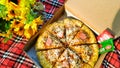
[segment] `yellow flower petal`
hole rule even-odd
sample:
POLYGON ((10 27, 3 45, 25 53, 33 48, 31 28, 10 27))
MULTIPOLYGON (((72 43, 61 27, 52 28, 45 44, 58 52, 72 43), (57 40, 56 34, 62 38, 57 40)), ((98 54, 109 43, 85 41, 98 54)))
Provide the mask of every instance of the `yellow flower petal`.
POLYGON ((32 30, 37 31, 37 24, 36 23, 32 23, 31 26, 32 30))
POLYGON ((19 31, 20 28, 14 28, 14 31, 19 31))
POLYGON ((37 23, 37 25, 42 25, 43 23, 43 19, 42 21, 41 16, 39 16, 39 17, 33 20, 33 22, 37 23))
POLYGON ((27 31, 29 30, 25 30, 24 33, 25 37, 29 39, 31 36, 31 34, 27 31))
POLYGON ((30 25, 31 24, 26 24, 24 27, 24 29, 29 29, 30 25))

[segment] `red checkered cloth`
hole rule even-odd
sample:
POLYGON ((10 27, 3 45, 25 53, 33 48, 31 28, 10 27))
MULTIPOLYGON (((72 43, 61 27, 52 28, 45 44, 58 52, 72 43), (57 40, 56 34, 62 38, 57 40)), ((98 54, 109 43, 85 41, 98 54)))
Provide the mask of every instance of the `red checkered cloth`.
POLYGON ((32 68, 36 67, 36 66, 30 58, 29 60, 29 58, 25 52, 24 53, 23 49, 28 40, 21 36, 18 36, 14 34, 12 38, 5 43, 4 42, 4 38, 2 37, 0 37, 0 68, 29 68, 34 67, 32 68))
POLYGON ((53 17, 54 13, 55 11, 56 13, 56 9, 57 9, 64 4, 65 0, 40 0, 45 6, 45 11, 44 11, 46 19, 47 20, 48 20, 53 17))
MULTIPOLYGON (((25 45, 28 41, 28 39, 24 38, 26 37, 16 35, 14 34, 12 38, 5 43, 4 42, 5 37, 4 39, 4 37, 0 37, 0 68, 35 68, 37 67, 34 63, 28 56, 24 51, 23 49, 25 46, 25 45)), ((64 4, 64 0, 37 0, 40 1, 45 5, 45 10, 43 11, 45 14, 45 19, 46 21, 50 19, 54 14, 54 13, 58 8, 64 4)))
POLYGON ((120 68, 120 38, 119 38, 117 39, 116 39, 114 43, 115 43, 115 50, 113 52, 109 52, 104 59, 102 64, 101 67, 102 68, 120 68))

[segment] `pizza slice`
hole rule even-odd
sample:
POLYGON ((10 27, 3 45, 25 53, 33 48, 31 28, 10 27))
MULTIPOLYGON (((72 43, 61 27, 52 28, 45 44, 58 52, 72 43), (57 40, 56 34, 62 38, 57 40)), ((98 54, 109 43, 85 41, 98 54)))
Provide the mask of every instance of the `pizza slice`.
POLYGON ((68 49, 65 49, 65 50, 61 55, 57 61, 54 67, 55 68, 70 68, 69 65, 70 65, 68 59, 69 58, 68 55, 68 49))
POLYGON ((83 63, 79 56, 73 51, 70 49, 68 49, 69 58, 70 68, 79 68, 83 67, 83 63))
POLYGON ((43 31, 45 32, 41 34, 41 37, 40 35, 36 43, 36 50, 49 49, 50 49, 54 48, 52 49, 56 48, 63 47, 62 43, 50 33, 46 31, 43 31))
POLYGON ((58 49, 53 49, 42 51, 38 51, 37 54, 38 58, 40 61, 39 60, 40 64, 44 67, 42 68, 53 68, 53 67, 60 56, 63 52, 64 50, 64 48, 60 48, 58 49))
POLYGON ((75 45, 82 44, 86 44, 97 43, 95 36, 93 33, 87 26, 83 25, 76 35, 75 36, 73 40, 71 41, 70 45, 75 45))
POLYGON ((81 27, 84 25, 82 21, 79 20, 74 18, 70 18, 70 19, 73 23, 74 24, 81 27))
POLYGON ((92 44, 90 45, 82 45, 70 46, 71 49, 76 52, 79 56, 80 58, 81 56, 81 58, 84 63, 84 65, 88 65, 87 66, 89 65, 89 67, 93 67, 96 61, 97 61, 98 55, 98 45, 96 44, 92 44))
POLYGON ((50 24, 47 30, 60 40, 62 43, 66 43, 65 36, 65 28, 63 22, 64 21, 60 21, 56 22, 51 25, 50 24), (59 23, 59 24, 58 25, 58 23, 59 23))
POLYGON ((68 44, 69 44, 76 34, 80 29, 83 23, 82 23, 78 20, 70 18, 68 18, 64 19, 64 20, 66 31, 66 40, 68 44))

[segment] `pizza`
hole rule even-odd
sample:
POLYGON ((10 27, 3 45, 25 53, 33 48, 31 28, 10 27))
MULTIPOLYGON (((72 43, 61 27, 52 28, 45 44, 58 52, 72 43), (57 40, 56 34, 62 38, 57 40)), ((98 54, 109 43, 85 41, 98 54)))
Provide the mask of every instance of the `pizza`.
POLYGON ((98 58, 98 46, 94 33, 82 22, 76 19, 69 17, 62 20, 57 21, 46 26, 46 28, 44 28, 44 30, 39 36, 36 43, 35 47, 37 56, 43 68, 93 68, 98 58))

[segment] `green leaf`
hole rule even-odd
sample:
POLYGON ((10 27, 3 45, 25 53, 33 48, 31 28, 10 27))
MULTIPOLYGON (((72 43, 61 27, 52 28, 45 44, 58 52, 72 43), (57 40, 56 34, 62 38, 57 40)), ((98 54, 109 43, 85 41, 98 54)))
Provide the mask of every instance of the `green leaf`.
POLYGON ((10 27, 10 22, 5 24, 5 28, 7 31, 10 27))
POLYGON ((26 19, 26 24, 29 24, 30 23, 36 18, 37 14, 32 11, 34 10, 30 10, 30 12, 26 15, 27 21, 26 19))
POLYGON ((10 38, 5 38, 4 41, 4 43, 8 43, 7 42, 9 39, 10 38))
POLYGON ((44 8, 41 2, 37 2, 33 4, 35 5, 31 5, 31 2, 33 2, 33 0, 28 1, 30 2, 30 11, 27 13, 26 18, 27 18, 25 23, 27 24, 31 23, 34 19, 42 15, 42 11, 44 8))
POLYGON ((7 12, 6 14, 7 9, 5 5, 0 4, 0 18, 3 17, 1 18, 5 18, 7 14, 7 12))
POLYGON ((5 37, 4 42, 5 43, 7 43, 8 40, 12 38, 13 34, 12 33, 8 36, 10 37, 5 37))
POLYGON ((10 38, 12 38, 13 34, 11 33, 9 37, 10 38))
POLYGON ((2 20, 4 19, 0 18, 0 30, 1 32, 5 32, 6 34, 7 30, 11 29, 10 28, 10 23, 11 25, 10 21, 2 20))

